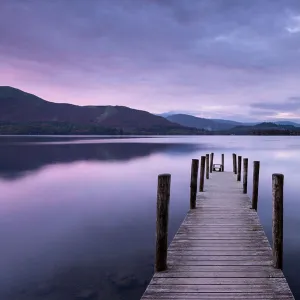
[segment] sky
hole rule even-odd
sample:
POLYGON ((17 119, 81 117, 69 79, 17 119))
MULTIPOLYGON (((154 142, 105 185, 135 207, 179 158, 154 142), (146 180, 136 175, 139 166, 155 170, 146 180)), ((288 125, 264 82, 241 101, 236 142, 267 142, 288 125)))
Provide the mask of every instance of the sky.
POLYGON ((281 119, 300 120, 300 0, 71 0, 0 0, 0 85, 9 85, 34 94, 49 101, 73 103, 80 105, 123 105, 156 113, 171 112, 189 113, 200 117, 233 119, 243 121, 281 119))

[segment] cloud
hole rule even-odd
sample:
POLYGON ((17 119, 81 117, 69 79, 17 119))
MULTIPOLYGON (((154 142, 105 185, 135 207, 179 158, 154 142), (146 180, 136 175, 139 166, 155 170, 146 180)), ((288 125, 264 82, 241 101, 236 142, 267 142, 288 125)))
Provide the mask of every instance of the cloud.
POLYGON ((251 109, 251 115, 255 116, 259 119, 263 118, 263 120, 274 120, 283 119, 287 120, 300 121, 300 97, 291 97, 286 100, 279 102, 264 102, 254 103, 250 105, 251 109))
POLYGON ((266 110, 270 112, 283 112, 281 113, 288 112, 292 112, 300 110, 300 97, 290 97, 290 98, 283 102, 264 102, 254 103, 250 105, 253 108, 259 109, 266 110))
POLYGON ((286 29, 289 33, 294 34, 300 33, 300 15, 296 16, 292 16, 289 22, 290 23, 289 26, 286 27, 286 29))
POLYGON ((250 118, 256 102, 264 98, 266 105, 300 94, 298 81, 300 70, 300 41, 298 32, 300 5, 299 0, 255 0, 251 1, 223 0, 101 0, 95 1, 65 0, 42 1, 38 0, 0 0, 0 82, 4 85, 12 85, 37 94, 42 97, 59 102, 70 102, 80 104, 120 104, 148 110, 158 113, 171 110, 180 110, 197 111, 203 116, 220 117, 221 114, 250 118), (211 106, 221 108, 212 112, 211 106), (6 76, 4 69, 11 75, 6 76))

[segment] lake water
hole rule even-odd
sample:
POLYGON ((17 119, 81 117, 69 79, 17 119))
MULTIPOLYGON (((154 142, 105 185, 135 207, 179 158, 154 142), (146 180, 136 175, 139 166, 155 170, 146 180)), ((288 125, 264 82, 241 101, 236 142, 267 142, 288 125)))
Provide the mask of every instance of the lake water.
MULTIPOLYGON (((114 138, 94 137, 0 137, 0 299, 15 300, 131 299, 139 299, 152 276, 154 257, 156 197, 157 174, 172 173, 170 209, 169 237, 171 241, 189 208, 189 187, 191 159, 211 152, 215 152, 215 163, 220 162, 221 153, 225 153, 225 170, 232 170, 232 151, 249 158, 251 175, 253 159, 261 162, 258 214, 270 241, 271 237, 272 209, 271 175, 276 172, 285 174, 284 199, 284 271, 296 299, 300 299, 300 259, 300 201, 300 141, 298 137, 200 136, 193 137, 114 138)), ((253 188, 250 180, 249 192, 253 188)))

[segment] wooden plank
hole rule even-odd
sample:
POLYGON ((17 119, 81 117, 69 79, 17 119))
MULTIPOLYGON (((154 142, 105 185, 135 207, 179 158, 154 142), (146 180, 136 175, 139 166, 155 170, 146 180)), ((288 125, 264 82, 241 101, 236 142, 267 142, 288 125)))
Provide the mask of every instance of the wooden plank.
POLYGON ((272 266, 273 264, 273 260, 255 261, 250 260, 246 261, 207 261, 193 260, 193 261, 173 259, 168 259, 168 263, 174 265, 190 265, 197 266, 195 265, 202 266, 212 266, 216 265, 221 266, 221 265, 226 266, 238 266, 242 265, 247 266, 251 265, 260 266, 272 266))
MULTIPOLYGON (((234 284, 222 285, 211 284, 201 285, 196 285, 186 284, 182 285, 156 284, 150 284, 147 289, 150 293, 150 291, 156 291, 176 293, 207 293, 228 292, 243 293, 260 292, 262 293, 267 292, 271 292, 280 294, 289 293, 289 288, 286 282, 282 283, 277 283, 272 285, 268 284, 257 284, 253 285, 243 284, 238 285, 234 284)), ((281 278, 277 278, 278 281, 281 278)))
POLYGON ((271 255, 271 251, 269 250, 264 250, 260 251, 258 250, 247 250, 242 252, 234 250, 232 251, 221 250, 211 251, 190 251, 188 248, 183 250, 176 249, 176 251, 170 250, 168 252, 169 255, 189 255, 197 256, 195 255, 204 256, 239 256, 243 255, 244 256, 254 256, 267 255, 271 255))
MULTIPOLYGON (((229 263, 233 261, 243 261, 248 262, 249 260, 249 256, 241 255, 236 256, 230 255, 231 256, 221 255, 214 256, 210 255, 205 255, 207 256, 200 255, 194 256, 196 255, 186 255, 174 254, 170 254, 169 256, 169 260, 173 259, 179 261, 183 261, 187 262, 192 261, 203 262, 201 261, 209 262, 213 261, 214 262, 221 261, 225 261, 229 263)), ((262 262, 269 261, 267 260, 272 260, 272 255, 270 254, 266 254, 268 255, 255 256, 251 258, 251 262, 257 261, 262 262)))
POLYGON ((209 271, 203 272, 200 271, 196 272, 182 272, 178 271, 163 273, 165 272, 159 272, 154 275, 154 278, 158 277, 159 278, 166 278, 164 277, 173 278, 178 278, 176 277, 183 278, 283 278, 284 276, 282 272, 279 272, 275 270, 271 270, 273 271, 253 271, 255 272, 247 271, 240 272, 238 271, 234 271, 212 272, 214 271, 208 272, 209 271))
MULTIPOLYGON (((257 284, 253 285, 245 284, 228 284, 224 285, 210 284, 201 285, 191 284, 183 284, 179 285, 171 284, 150 284, 148 287, 149 292, 152 291, 156 291, 176 293, 223 293, 227 292, 244 293, 262 292, 261 293, 267 292, 271 292, 281 294, 288 293, 289 289, 285 281, 284 283, 277 283, 272 285, 270 284, 257 284)), ((281 279, 280 277, 275 280, 281 279)))
POLYGON ((272 250, 256 211, 251 209, 252 204, 248 196, 243 194, 241 183, 236 181, 236 177, 232 173, 224 172, 213 172, 205 184, 204 192, 197 194, 196 209, 190 210, 177 232, 168 249, 167 270, 162 272, 156 272, 142 298, 150 300, 169 299, 279 299, 294 299, 287 282, 281 270, 274 268, 273 263, 272 250))
POLYGON ((200 272, 198 271, 205 272, 228 272, 226 271, 235 272, 260 272, 258 271, 270 272, 275 270, 281 272, 283 272, 281 270, 277 270, 272 266, 262 266, 264 267, 258 266, 182 266, 170 265, 167 271, 162 272, 162 273, 175 272, 200 272))
POLYGON ((154 277, 151 282, 151 284, 172 285, 275 285, 279 284, 284 285, 286 282, 285 278, 270 278, 266 277, 260 278, 235 278, 237 277, 231 278, 218 278, 210 277, 206 278, 200 277, 194 278, 170 277, 172 278, 166 277, 162 278, 154 277))
MULTIPOLYGON (((244 241, 238 240, 196 240, 192 239, 190 240, 177 240, 173 241, 171 245, 169 246, 169 250, 173 250, 170 248, 176 248, 180 249, 183 248, 187 250, 192 250, 188 248, 197 247, 219 246, 223 247, 230 246, 252 246, 251 251, 253 248, 256 250, 255 246, 259 246, 265 248, 271 249, 268 242, 264 242, 260 243, 258 242, 254 243, 250 240, 242 240, 244 241)), ((225 247, 223 250, 226 251, 225 247)))
POLYGON ((154 300, 165 299, 170 299, 168 300, 175 299, 177 300, 194 299, 218 300, 225 299, 231 299, 236 300, 234 299, 261 300, 267 300, 272 299, 279 300, 294 299, 291 293, 281 294, 276 294, 272 292, 267 293, 265 292, 261 293, 257 292, 245 293, 246 292, 239 293, 229 292, 223 293, 217 292, 219 293, 184 293, 186 294, 178 293, 166 293, 162 292, 146 291, 142 299, 154 300))

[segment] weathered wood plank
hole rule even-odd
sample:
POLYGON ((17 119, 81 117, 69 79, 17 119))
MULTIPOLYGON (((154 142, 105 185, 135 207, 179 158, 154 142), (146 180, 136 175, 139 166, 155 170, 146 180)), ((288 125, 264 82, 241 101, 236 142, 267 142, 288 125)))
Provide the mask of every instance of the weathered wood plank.
MULTIPOLYGON (((226 271, 235 272, 257 272, 261 271, 270 272, 276 270, 273 266, 221 266, 180 266, 170 265, 166 271, 160 273, 177 272, 200 272, 198 271, 205 272, 228 272, 226 271)), ((281 270, 277 270, 277 271, 282 272, 281 270)))
POLYGON ((233 251, 220 250, 214 251, 190 251, 188 248, 183 250, 176 249, 176 251, 170 250, 168 252, 169 255, 186 255, 190 256, 190 255, 195 256, 199 255, 200 256, 250 256, 270 255, 271 255, 271 251, 269 250, 261 250, 263 251, 255 250, 246 250, 242 252, 233 250, 233 251))
POLYGON ((279 300, 294 299, 291 293, 281 294, 276 294, 272 292, 266 293, 258 293, 260 292, 254 293, 255 292, 247 293, 237 293, 231 292, 219 293, 221 292, 215 293, 186 293, 184 294, 171 292, 173 293, 155 292, 153 291, 149 292, 147 291, 143 297, 143 299, 153 300, 166 299, 170 299, 168 300, 175 299, 177 300, 194 299, 218 300, 223 299, 231 299, 236 300, 234 299, 261 300, 267 300, 272 299, 279 300))
POLYGON ((244 271, 242 272, 238 271, 234 271, 212 272, 214 271, 207 272, 209 271, 203 272, 200 271, 196 272, 192 271, 188 272, 182 272, 178 271, 163 273, 165 272, 159 272, 154 275, 154 278, 189 278, 282 278, 284 277, 283 273, 272 269, 272 271, 253 271, 255 272, 248 271, 244 271))
POLYGON ((215 265, 232 266, 238 266, 242 265, 247 266, 251 265, 260 266, 272 266, 273 264, 273 260, 255 261, 250 260, 246 261, 227 261, 229 260, 223 261, 204 261, 196 260, 190 261, 186 260, 174 259, 170 259, 169 258, 168 263, 174 265, 186 265, 211 266, 215 265))
MULTIPOLYGON (((182 285, 156 284, 150 284, 148 287, 148 291, 156 291, 176 293, 211 293, 224 292, 247 293, 256 292, 254 293, 260 292, 262 293, 267 292, 271 292, 281 294, 289 293, 289 288, 286 282, 281 283, 277 283, 272 285, 270 284, 257 284, 253 285, 243 284, 238 285, 234 284, 222 285, 217 285, 213 284, 209 285, 194 285, 186 284, 182 285)), ((280 278, 276 279, 279 280, 280 278)))
MULTIPOLYGON (((193 261, 202 262, 202 261, 209 262, 213 261, 214 262, 221 261, 225 261, 229 263, 227 264, 231 264, 232 262, 241 261, 247 262, 249 261, 249 257, 244 255, 232 256, 234 255, 228 256, 224 255, 212 256, 200 256, 190 255, 170 254, 169 252, 169 260, 173 260, 187 262, 193 261)), ((266 254, 268 255, 255 256, 251 258, 251 262, 256 262, 254 261, 263 262, 272 260, 272 255, 270 254, 266 254)))
POLYGON ((204 278, 200 277, 196 278, 184 278, 180 277, 172 278, 166 278, 168 277, 160 278, 154 277, 151 282, 151 284, 159 284, 164 285, 162 284, 175 285, 270 285, 285 284, 286 282, 285 278, 270 278, 266 277, 260 278, 235 278, 237 277, 231 278, 216 278, 212 277, 204 278))

